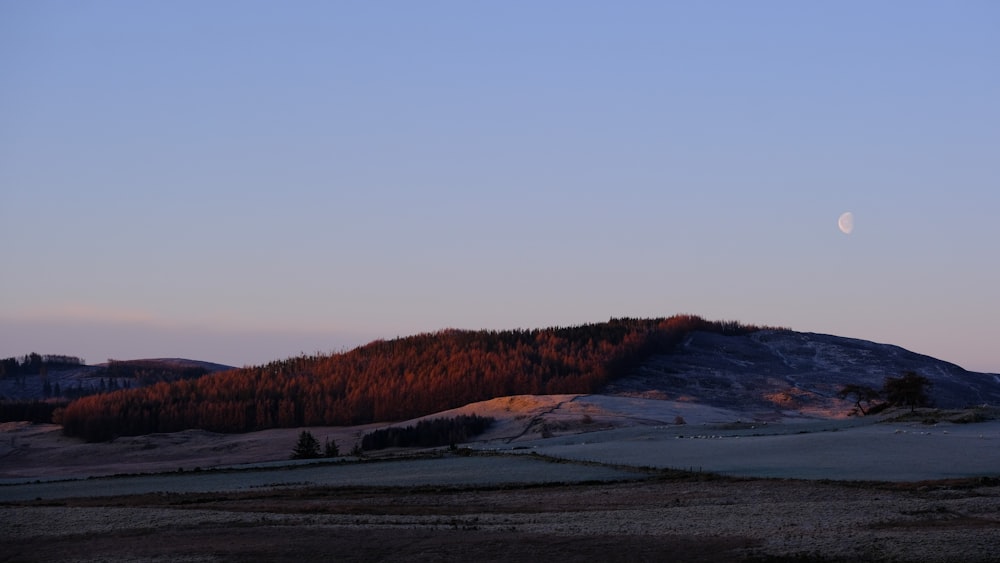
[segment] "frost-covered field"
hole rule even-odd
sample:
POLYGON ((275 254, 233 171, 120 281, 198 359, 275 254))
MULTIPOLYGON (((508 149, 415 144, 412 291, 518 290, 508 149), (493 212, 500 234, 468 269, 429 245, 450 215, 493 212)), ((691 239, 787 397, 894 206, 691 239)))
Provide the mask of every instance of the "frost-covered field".
POLYGON ((161 492, 178 493, 213 492, 221 493, 293 487, 330 486, 343 487, 480 486, 611 481, 639 478, 641 473, 601 466, 570 463, 556 463, 524 456, 447 456, 438 458, 386 460, 370 462, 348 461, 328 463, 296 464, 266 469, 224 470, 127 476, 6 484, 0 486, 0 502, 144 494, 161 492))
MULTIPOLYGON (((674 401, 593 395, 507 396, 449 411, 438 416, 475 413, 497 419, 493 427, 469 448, 513 454, 537 453, 556 458, 609 465, 694 470, 735 476, 841 480, 912 481, 1000 475, 1000 420, 964 424, 950 423, 885 423, 874 417, 811 418, 792 413, 764 416, 674 401)), ((0 424, 0 485, 40 480, 75 479, 142 473, 165 473, 155 485, 136 485, 136 491, 183 491, 263 487, 286 482, 331 485, 493 484, 507 480, 511 483, 602 480, 610 469, 543 463, 535 459, 460 457, 358 464, 346 463, 301 466, 287 459, 301 429, 278 429, 230 436, 197 430, 117 439, 110 443, 90 444, 62 436, 57 425, 0 424), (258 471, 223 472, 194 470, 239 467, 247 470, 253 464, 258 471)), ((321 440, 334 439, 345 452, 366 432, 380 425, 360 427, 308 429, 321 440)), ((106 482, 122 488, 135 481, 120 478, 106 482)), ((88 490, 112 487, 96 480, 88 490)), ((11 493, 9 487, 0 487, 0 500, 11 493)), ((66 483, 65 492, 82 486, 66 483)))
MULTIPOLYGON (((109 443, 89 444, 63 437, 56 426, 15 423, 0 426, 0 539, 6 559, 18 561, 337 561, 640 560, 756 561, 767 560, 937 562, 995 561, 1000 548, 1000 422, 955 423, 885 423, 873 418, 818 419, 787 412, 765 416, 676 402, 636 398, 566 395, 501 398, 443 414, 476 413, 498 419, 470 456, 439 452, 416 457, 401 451, 372 453, 364 460, 294 462, 287 459, 300 429, 280 429, 241 435, 223 435, 198 430, 118 439, 109 443), (646 471, 638 467, 702 470, 693 474, 646 471), (955 481, 898 483, 967 477, 955 481)), ((310 428, 321 441, 332 437, 346 450, 367 428, 310 428)))
POLYGON ((1000 475, 1000 421, 965 424, 938 423, 931 425, 916 423, 890 423, 857 425, 857 420, 774 424, 704 425, 632 427, 538 440, 519 442, 517 451, 507 445, 487 444, 478 447, 536 453, 567 459, 634 466, 695 470, 734 476, 877 481, 917 481, 1000 475))
POLYGON ((0 502, 59 498, 128 495, 154 493, 228 492, 288 487, 323 486, 491 486, 504 484, 557 483, 635 479, 643 475, 621 467, 681 469, 735 476, 858 481, 920 481, 1000 475, 1000 421, 971 424, 858 424, 855 420, 777 424, 636 426, 540 439, 508 442, 502 440, 471 445, 477 451, 510 454, 536 454, 558 459, 601 464, 555 463, 529 455, 451 456, 373 461, 302 462, 283 461, 224 470, 179 472, 81 479, 37 481, 31 478, 6 479, 0 482, 0 502))

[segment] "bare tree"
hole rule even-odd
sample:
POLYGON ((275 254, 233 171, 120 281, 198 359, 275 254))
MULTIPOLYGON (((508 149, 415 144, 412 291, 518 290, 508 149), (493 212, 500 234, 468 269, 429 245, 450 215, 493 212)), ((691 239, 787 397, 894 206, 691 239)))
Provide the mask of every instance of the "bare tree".
POLYGON ((880 393, 876 390, 870 387, 854 384, 848 384, 843 386, 838 393, 838 398, 845 399, 852 396, 855 398, 855 404, 857 409, 861 415, 867 415, 872 405, 872 403, 880 398, 880 393), (867 405, 867 410, 864 405, 867 405))

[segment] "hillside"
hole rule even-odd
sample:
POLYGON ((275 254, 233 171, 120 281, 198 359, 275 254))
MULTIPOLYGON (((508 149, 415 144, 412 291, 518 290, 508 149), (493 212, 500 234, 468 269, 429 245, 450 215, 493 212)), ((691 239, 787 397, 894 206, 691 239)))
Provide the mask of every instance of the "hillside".
POLYGON ((0 401, 21 402, 51 399, 55 401, 65 400, 121 388, 139 387, 161 381, 196 378, 206 374, 233 369, 233 367, 209 362, 178 358, 164 358, 123 360, 114 360, 94 365, 86 365, 78 358, 66 356, 45 356, 33 353, 21 359, 12 357, 0 360, 0 401), (51 358, 70 358, 75 361, 51 361, 51 358))
POLYGON ((594 393, 609 381, 626 374, 652 354, 666 353, 692 331, 707 331, 720 334, 749 334, 762 328, 731 322, 711 322, 692 315, 653 319, 613 319, 604 323, 531 330, 487 331, 448 330, 387 341, 377 341, 342 354, 297 357, 260 366, 238 369, 198 378, 85 397, 70 404, 58 419, 68 435, 101 441, 115 436, 177 431, 192 428, 224 432, 242 432, 282 427, 348 425, 403 420, 501 396, 528 394, 594 393))
POLYGON ((610 383, 602 392, 610 394, 685 401, 740 411, 796 411, 821 415, 845 411, 845 404, 836 394, 844 385, 853 384, 879 389, 887 377, 895 377, 910 369, 928 378, 932 383, 930 394, 934 407, 957 408, 985 404, 1000 405, 1000 375, 969 372, 954 364, 909 351, 897 346, 823 334, 762 330, 750 334, 725 336, 702 331, 691 333, 668 354, 653 354, 629 374, 610 383))
POLYGON ((99 365, 86 365, 78 358, 70 356, 55 356, 32 353, 20 358, 12 357, 0 360, 0 422, 19 421, 50 422, 57 411, 67 405, 71 400, 90 395, 104 394, 118 390, 137 388, 158 382, 197 378, 204 375, 234 368, 218 364, 178 358, 118 361, 114 360, 99 365))
POLYGON ((852 339, 678 316, 658 319, 613 319, 605 323, 534 330, 492 331, 449 330, 368 344, 346 353, 323 356, 303 356, 259 366, 81 398, 68 406, 58 419, 67 435, 93 440, 197 428, 219 432, 238 432, 306 426, 341 426, 405 420, 494 398, 514 395, 603 394, 665 399, 766 416, 792 413, 822 416, 846 416, 852 404, 836 397, 842 385, 851 384, 880 388, 885 379, 913 369, 932 381, 932 398, 941 408, 1000 402, 1000 377, 968 372, 957 366, 895 347, 852 339))

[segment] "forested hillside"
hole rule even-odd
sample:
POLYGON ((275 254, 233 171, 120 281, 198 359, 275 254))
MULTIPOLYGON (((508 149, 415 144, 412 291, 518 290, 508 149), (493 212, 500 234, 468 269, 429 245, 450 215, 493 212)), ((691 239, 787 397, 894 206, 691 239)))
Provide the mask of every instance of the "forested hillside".
POLYGON ((653 319, 613 319, 609 322, 538 330, 476 331, 449 330, 372 343, 342 354, 297 357, 260 366, 227 371, 195 379, 158 383, 152 386, 81 398, 57 414, 66 434, 96 441, 114 437, 197 428, 221 432, 242 432, 278 427, 344 425, 403 420, 499 396, 522 394, 591 393, 653 353, 666 353, 691 331, 699 330, 727 334, 748 334, 761 328, 733 322, 711 322, 692 315, 653 319))

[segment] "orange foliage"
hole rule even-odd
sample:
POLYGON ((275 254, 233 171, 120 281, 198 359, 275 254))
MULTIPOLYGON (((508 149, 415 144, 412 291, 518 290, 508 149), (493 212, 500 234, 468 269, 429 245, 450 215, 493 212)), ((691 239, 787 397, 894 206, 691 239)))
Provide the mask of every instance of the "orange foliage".
POLYGON ((197 379, 177 381, 82 398, 68 405, 61 415, 65 434, 96 441, 118 436, 199 428, 221 432, 241 432, 280 427, 344 425, 403 420, 500 396, 526 394, 591 393, 616 376, 622 375, 648 355, 668 351, 688 333, 697 329, 736 334, 759 329, 730 322, 710 322, 691 315, 659 319, 613 319, 605 323, 536 330, 486 331, 446 330, 387 341, 379 340, 342 354, 294 357, 264 365, 207 375, 197 379))

